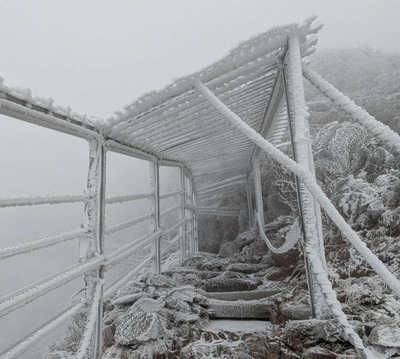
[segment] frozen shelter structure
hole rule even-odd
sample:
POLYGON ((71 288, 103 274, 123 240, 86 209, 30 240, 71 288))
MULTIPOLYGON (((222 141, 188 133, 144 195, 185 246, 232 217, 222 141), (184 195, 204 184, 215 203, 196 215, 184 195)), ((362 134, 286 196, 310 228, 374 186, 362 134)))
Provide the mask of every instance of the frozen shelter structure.
POLYGON ((315 177, 307 109, 304 97, 303 76, 355 121, 359 122, 396 151, 400 151, 400 137, 365 111, 323 79, 306 65, 304 59, 313 53, 321 27, 313 16, 303 22, 276 27, 241 44, 225 57, 200 71, 178 79, 164 89, 146 94, 110 119, 102 120, 72 113, 70 109, 55 106, 52 100, 33 97, 31 91, 11 88, 0 82, 0 113, 4 115, 88 140, 90 152, 86 193, 0 199, 0 207, 24 206, 81 202, 85 204, 85 217, 80 229, 0 249, 0 260, 76 239, 80 242, 80 261, 76 265, 0 298, 0 318, 79 277, 84 278, 85 288, 83 298, 0 353, 0 359, 17 357, 47 333, 84 308, 88 311, 86 327, 77 358, 100 358, 101 348, 102 301, 115 292, 151 262, 155 272, 161 272, 165 257, 178 252, 181 259, 198 250, 197 217, 202 214, 225 216, 239 216, 238 208, 220 206, 220 199, 229 191, 245 183, 247 190, 249 227, 257 229, 272 252, 283 253, 291 249, 296 242, 290 241, 277 248, 265 236, 259 160, 260 155, 269 156, 295 174, 302 233, 300 240, 304 249, 312 315, 317 318, 335 318, 352 344, 365 357, 372 357, 342 311, 326 272, 321 219, 321 208, 389 287, 400 297, 400 283, 368 248, 342 217, 317 184, 315 177), (106 197, 105 184, 107 171, 106 158, 109 151, 142 159, 150 163, 150 189, 148 193, 111 197, 106 197), (150 213, 105 228, 105 206, 148 198, 152 203, 150 213), (107 255, 104 250, 105 236, 146 221, 152 223, 148 233, 107 255), (181 190, 160 195, 159 170, 163 165, 177 167, 181 175, 181 190), (122 260, 139 252, 139 258, 132 268, 111 284, 105 279, 105 273, 122 260), (171 212, 178 213, 175 224, 167 229, 162 226, 162 217, 171 212), (161 211, 160 203, 167 198, 176 198, 178 203, 161 211), (292 157, 287 156, 279 149, 291 145, 292 157), (282 141, 288 133, 290 142, 282 141))

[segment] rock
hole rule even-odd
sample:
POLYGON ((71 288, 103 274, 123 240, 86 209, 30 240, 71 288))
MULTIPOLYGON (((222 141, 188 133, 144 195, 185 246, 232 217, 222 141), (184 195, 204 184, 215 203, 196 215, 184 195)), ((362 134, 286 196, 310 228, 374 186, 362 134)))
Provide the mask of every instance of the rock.
POLYGON ((269 319, 271 310, 273 309, 273 305, 257 301, 226 301, 210 299, 209 309, 213 312, 209 314, 211 318, 229 318, 252 319, 269 319))
POLYGON ((148 286, 159 287, 172 287, 174 284, 172 280, 168 278, 164 275, 160 274, 152 274, 146 279, 146 283, 148 286))
POLYGON ((304 359, 333 359, 337 358, 336 354, 327 349, 320 347, 316 346, 316 347, 309 348, 304 351, 302 357, 304 359))
POLYGON ((191 311, 191 307, 188 302, 182 299, 178 294, 174 293, 173 295, 169 296, 166 300, 166 304, 167 308, 176 310, 183 313, 190 313, 191 311))
POLYGON ((223 244, 221 244, 219 252, 219 256, 220 255, 224 257, 232 257, 237 253, 239 249, 239 245, 237 242, 233 241, 231 242, 227 242, 223 244))
POLYGON ((266 268, 266 266, 262 264, 258 264, 238 263, 234 263, 229 265, 228 265, 226 269, 227 271, 238 272, 246 274, 252 274, 260 271, 266 268))
POLYGON ((268 269, 266 273, 265 278, 272 281, 281 281, 291 276, 292 272, 293 272, 293 268, 274 267, 269 269, 268 269))
POLYGON ((145 284, 137 281, 133 281, 129 282, 120 289, 118 291, 116 296, 119 297, 121 297, 127 295, 138 293, 142 291, 142 290, 145 286, 145 284))
POLYGON ((281 292, 278 290, 253 290, 251 291, 226 292, 209 292, 205 294, 209 298, 228 301, 249 300, 256 300, 269 297, 281 292))
POLYGON ((162 316, 154 312, 145 312, 137 308, 135 311, 130 311, 126 314, 118 319, 116 324, 115 341, 117 344, 124 345, 140 344, 148 341, 157 340, 163 338, 165 334, 167 334, 169 325, 168 321, 162 316))
POLYGON ((283 315, 288 319, 286 320, 306 320, 311 318, 312 316, 311 310, 309 305, 293 303, 283 303, 281 306, 281 311, 283 315))
POLYGON ((300 252, 296 247, 283 254, 271 253, 271 257, 277 267, 290 267, 299 260, 300 252))
POLYGON ((129 312, 133 312, 137 310, 140 310, 146 313, 156 313, 160 311, 165 306, 165 302, 163 301, 153 299, 149 298, 141 298, 133 304, 129 311, 129 312))
POLYGON ((220 277, 213 278, 207 281, 203 285, 203 289, 207 292, 223 292, 242 291, 246 291, 253 290, 257 288, 257 284, 249 280, 237 278, 227 278, 222 276, 218 276, 220 277))
POLYGON ((238 355, 233 358, 238 359, 246 358, 256 359, 280 359, 280 343, 278 339, 270 337, 268 334, 255 333, 248 337, 239 345, 235 351, 238 355))
POLYGON ((315 346, 322 341, 329 343, 340 342, 346 342, 342 335, 338 325, 334 320, 324 320, 310 319, 312 320, 289 321, 284 328, 282 338, 282 342, 299 353, 301 353, 307 348, 315 346))
POLYGON ((115 337, 115 326, 113 325, 105 325, 103 331, 103 345, 104 349, 111 347, 115 342, 114 335, 115 337))
POLYGON ((120 297, 119 297, 113 301, 112 302, 113 305, 120 305, 127 304, 131 304, 135 302, 139 299, 142 298, 147 297, 149 296, 145 293, 137 293, 133 294, 127 295, 120 297))
POLYGON ((370 334, 369 338, 369 342, 372 344, 381 346, 385 347, 400 348, 400 327, 396 324, 379 324, 374 328, 373 328, 370 334))

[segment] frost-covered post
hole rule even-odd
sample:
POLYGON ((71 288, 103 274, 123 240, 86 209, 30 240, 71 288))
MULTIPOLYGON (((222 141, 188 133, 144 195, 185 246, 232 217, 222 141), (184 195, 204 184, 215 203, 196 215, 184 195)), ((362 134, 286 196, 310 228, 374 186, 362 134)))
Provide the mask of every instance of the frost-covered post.
POLYGON ((251 181, 251 173, 248 173, 246 177, 246 192, 247 196, 248 214, 249 224, 249 228, 252 228, 254 222, 253 213, 254 215, 253 202, 253 195, 251 181))
MULTIPOLYGON (((150 189, 152 196, 152 200, 151 209, 154 220, 155 227, 154 230, 157 231, 160 229, 160 195, 159 172, 159 164, 156 162, 149 162, 150 166, 150 189)), ((161 236, 157 236, 154 241, 153 252, 154 266, 153 266, 155 273, 161 274, 161 236)))
MULTIPOLYGON (((181 218, 184 219, 186 218, 186 211, 185 207, 186 199, 185 178, 183 167, 180 167, 180 175, 181 203, 181 218)), ((181 238, 180 241, 180 253, 181 261, 185 260, 187 248, 186 247, 186 230, 187 224, 185 223, 180 229, 181 238)))
POLYGON ((191 177, 192 198, 193 211, 192 212, 193 228, 192 226, 193 233, 193 237, 194 245, 193 250, 194 252, 198 252, 199 245, 198 244, 198 227, 196 211, 196 204, 197 199, 196 192, 196 188, 194 183, 194 179, 195 178, 191 177))
MULTIPOLYGON (((289 38, 288 45, 288 52, 285 60, 283 72, 284 74, 289 120, 289 124, 294 160, 313 173, 314 168, 308 120, 309 115, 306 108, 303 84, 302 69, 299 37, 294 34, 289 38)), ((321 215, 319 206, 315 202, 313 197, 301 180, 296 179, 296 183, 298 191, 300 216, 302 221, 305 248, 310 247, 314 248, 319 255, 322 263, 325 263, 325 258, 323 245, 321 215)), ((329 318, 331 314, 328 308, 315 278, 311 273, 311 268, 309 267, 308 258, 306 258, 306 266, 312 311, 314 316, 320 319, 329 318)))
POLYGON ((262 191, 261 177, 260 170, 259 155, 258 154, 253 157, 252 162, 252 166, 254 177, 254 186, 256 203, 256 207, 257 213, 260 215, 261 227, 263 231, 265 229, 263 204, 262 191))
MULTIPOLYGON (((106 150, 101 142, 95 138, 89 141, 89 167, 87 183, 87 195, 90 199, 85 206, 84 217, 81 225, 85 229, 88 236, 80 239, 79 246, 79 257, 80 263, 95 256, 100 256, 104 254, 104 236, 105 214, 105 193, 106 159, 106 150)), ((91 345, 92 351, 92 358, 97 358, 101 356, 102 344, 102 289, 100 289, 100 295, 95 295, 96 289, 96 283, 102 282, 104 274, 104 267, 103 265, 85 277, 85 293, 86 299, 89 305, 95 300, 99 301, 97 307, 96 322, 93 334, 93 344, 91 345)))

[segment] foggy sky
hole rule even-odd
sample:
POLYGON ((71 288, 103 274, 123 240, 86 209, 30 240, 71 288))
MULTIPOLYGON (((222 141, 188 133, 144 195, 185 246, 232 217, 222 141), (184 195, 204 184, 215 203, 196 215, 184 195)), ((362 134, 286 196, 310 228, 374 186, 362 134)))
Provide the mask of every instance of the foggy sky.
POLYGON ((272 26, 301 20, 314 13, 325 25, 319 36, 318 48, 356 46, 366 44, 374 48, 389 51, 400 51, 399 30, 400 1, 396 0, 186 0, 95 0, 41 0, 2 0, 0 4, 0 28, 3 35, 0 44, 0 73, 8 84, 29 87, 38 95, 54 98, 58 104, 69 105, 76 111, 107 117, 143 93, 164 86, 174 78, 199 69, 221 57, 239 42, 266 30, 272 26))

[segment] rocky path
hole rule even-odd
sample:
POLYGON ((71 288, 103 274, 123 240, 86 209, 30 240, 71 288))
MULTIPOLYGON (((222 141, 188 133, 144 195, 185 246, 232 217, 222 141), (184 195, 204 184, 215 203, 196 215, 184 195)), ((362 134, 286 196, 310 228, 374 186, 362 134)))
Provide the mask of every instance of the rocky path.
POLYGON ((266 279, 271 271, 270 265, 242 263, 232 258, 225 258, 215 255, 201 253, 189 257, 182 266, 177 266, 165 271, 160 275, 144 274, 120 290, 110 302, 106 303, 105 316, 106 326, 104 340, 105 347, 103 359, 117 358, 122 359, 157 358, 203 359, 210 358, 242 359, 347 358, 356 358, 352 348, 341 335, 334 323, 313 320, 309 320, 308 304, 298 300, 290 305, 282 307, 282 302, 285 294, 293 291, 294 287, 284 280, 273 281, 266 279), (230 320, 217 320, 213 318, 229 318, 230 320))

